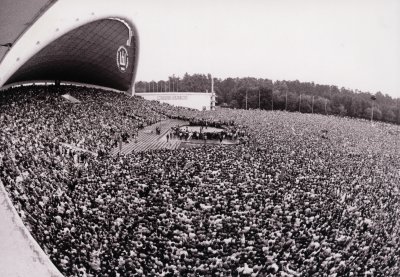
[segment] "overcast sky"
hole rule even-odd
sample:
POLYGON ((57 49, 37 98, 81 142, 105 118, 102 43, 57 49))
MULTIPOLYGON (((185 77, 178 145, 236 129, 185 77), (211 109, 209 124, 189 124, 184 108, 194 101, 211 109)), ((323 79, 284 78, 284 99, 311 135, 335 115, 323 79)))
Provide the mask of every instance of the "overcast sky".
MULTIPOLYGON (((164 79, 173 74, 181 76, 185 73, 210 73, 219 78, 251 76, 279 80, 292 80, 309 81, 372 92, 381 91, 400 98, 400 0, 339 0, 334 1, 312 0, 305 1, 293 0, 206 0, 199 1, 177 0, 121 0, 125 8, 132 12, 132 20, 136 23, 140 37, 140 53, 137 80, 155 80, 164 79)), ((96 1, 78 1, 79 5, 100 2, 96 1)), ((111 5, 116 5, 116 1, 105 1, 111 5)))

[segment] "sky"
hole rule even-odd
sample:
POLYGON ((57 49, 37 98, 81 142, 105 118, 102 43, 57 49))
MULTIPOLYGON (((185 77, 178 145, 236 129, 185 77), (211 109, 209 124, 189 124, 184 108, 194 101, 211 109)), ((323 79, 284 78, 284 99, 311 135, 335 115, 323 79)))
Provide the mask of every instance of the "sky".
POLYGON ((173 74, 181 76, 185 73, 210 73, 217 78, 238 77, 253 77, 277 80, 293 80, 308 81, 371 92, 380 91, 400 98, 400 0, 368 0, 332 1, 310 0, 306 1, 286 0, 206 0, 200 1, 176 0, 168 1, 154 0, 152 1, 127 1, 140 35, 140 54, 137 80, 155 80, 164 79, 173 74))
POLYGON ((54 5, 63 6, 59 9, 49 9, 47 13, 54 17, 71 17, 80 10, 123 9, 131 18, 138 30, 140 39, 140 53, 136 80, 148 81, 165 79, 174 74, 181 77, 186 73, 210 73, 216 78, 239 77, 252 77, 276 80, 296 80, 331 85, 373 93, 380 91, 395 97, 400 97, 400 0, 394 0, 221 0, 97 0, 60 0, 54 5))

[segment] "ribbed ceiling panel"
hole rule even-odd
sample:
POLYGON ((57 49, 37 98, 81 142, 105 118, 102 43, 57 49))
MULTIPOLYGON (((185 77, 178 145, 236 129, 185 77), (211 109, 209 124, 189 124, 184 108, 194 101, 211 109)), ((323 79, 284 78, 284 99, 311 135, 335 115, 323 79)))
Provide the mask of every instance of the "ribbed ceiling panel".
POLYGON ((129 29, 123 22, 113 19, 102 19, 82 26, 73 30, 49 44, 29 60, 18 70, 13 74, 6 84, 25 81, 46 80, 52 80, 69 81, 96 85, 108 87, 124 91, 128 90, 133 79, 134 69, 137 59, 137 41, 135 35, 132 37, 130 46, 126 45, 129 38, 129 29), (120 70, 117 60, 117 55, 118 49, 122 46, 127 50, 128 56, 128 67, 124 70, 120 70))

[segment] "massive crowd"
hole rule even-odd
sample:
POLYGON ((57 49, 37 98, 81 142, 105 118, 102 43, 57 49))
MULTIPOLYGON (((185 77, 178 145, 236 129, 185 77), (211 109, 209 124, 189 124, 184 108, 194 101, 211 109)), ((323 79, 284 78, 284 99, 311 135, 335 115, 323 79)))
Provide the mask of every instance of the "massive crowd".
POLYGON ((224 128, 216 128, 212 129, 209 125, 202 125, 198 128, 199 125, 195 125, 196 129, 192 129, 188 126, 193 125, 189 123, 190 125, 182 126, 177 125, 177 126, 172 127, 168 135, 172 138, 183 140, 218 140, 221 142, 224 140, 228 140, 242 144, 244 142, 249 140, 248 137, 247 132, 243 129, 236 128, 235 126, 220 126, 224 128))
POLYGON ((205 112, 191 111, 94 89, 76 88, 24 88, 0 92, 0 176, 17 209, 38 242, 65 276, 400 276, 400 246, 399 133, 398 126, 330 116, 279 112, 232 110, 228 109, 205 112), (122 156, 92 155, 76 158, 76 150, 64 149, 60 142, 74 144, 93 152, 110 148, 115 133, 134 133, 141 124, 150 124, 165 116, 188 119, 194 118, 243 127, 252 139, 248 145, 202 147, 185 149, 152 151, 122 156), (59 97, 66 91, 81 100, 81 104, 69 104, 59 97))

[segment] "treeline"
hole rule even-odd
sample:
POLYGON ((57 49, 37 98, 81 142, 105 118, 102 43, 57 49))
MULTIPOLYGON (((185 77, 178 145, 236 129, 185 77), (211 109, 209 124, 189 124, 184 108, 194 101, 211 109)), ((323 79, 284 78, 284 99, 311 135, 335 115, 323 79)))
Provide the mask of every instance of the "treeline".
POLYGON ((168 80, 153 81, 149 82, 140 81, 136 82, 135 87, 135 91, 140 93, 143 92, 207 92, 211 92, 211 75, 197 74, 190 75, 187 73, 182 77, 184 78, 177 77, 174 75, 168 78, 168 80))
MULTIPOLYGON (((222 79, 214 78, 214 89, 217 95, 217 105, 232 108, 298 111, 305 113, 331 114, 335 115, 369 119, 373 116, 373 119, 393 123, 400 123, 400 105, 398 97, 395 99, 386 94, 379 92, 373 94, 356 90, 352 90, 335 86, 316 84, 312 82, 288 81, 273 81, 268 79, 256 78, 246 77, 248 78, 232 78, 222 79)), ((186 73, 182 78, 171 76, 167 81, 149 82, 137 82, 135 88, 137 92, 149 92, 153 91, 166 92, 211 92, 211 75, 197 74, 190 75, 186 73)))

